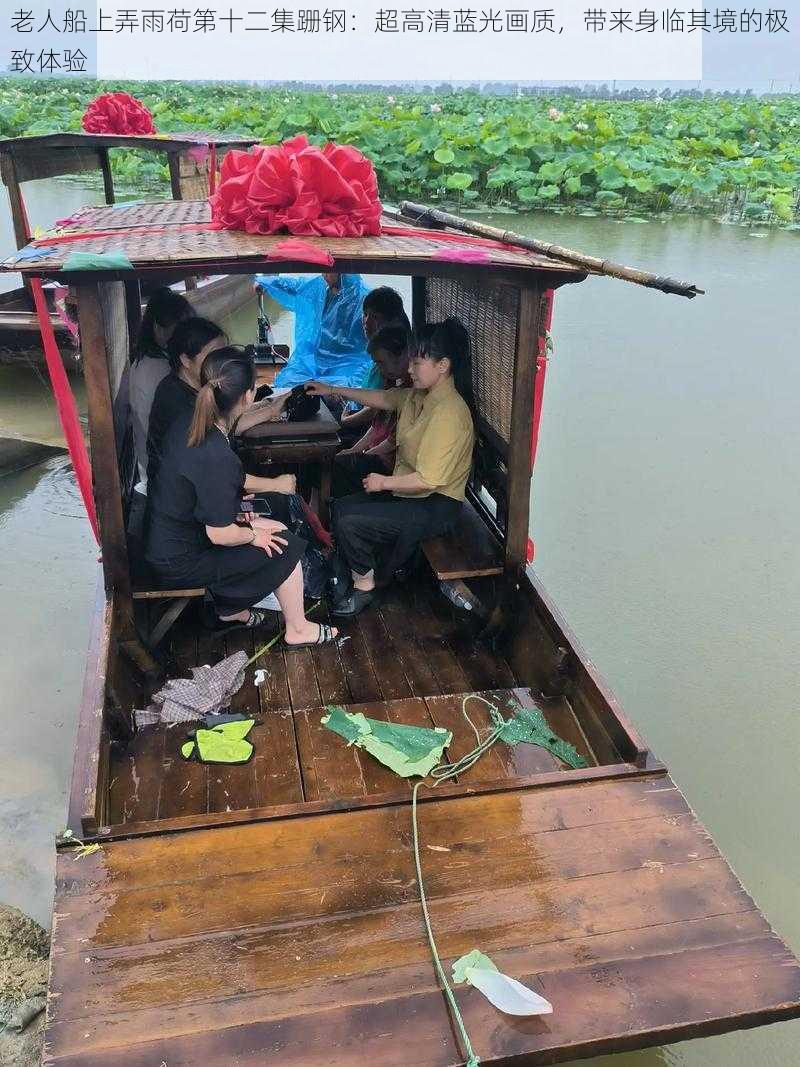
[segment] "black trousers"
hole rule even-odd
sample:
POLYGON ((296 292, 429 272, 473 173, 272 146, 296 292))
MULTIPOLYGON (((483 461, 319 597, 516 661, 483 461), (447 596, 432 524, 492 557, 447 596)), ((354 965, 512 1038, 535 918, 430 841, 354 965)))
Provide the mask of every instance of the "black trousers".
POLYGON ((385 464, 380 457, 361 453, 351 455, 335 457, 332 476, 332 497, 338 498, 362 492, 363 488, 363 478, 370 473, 376 473, 385 474, 389 473, 385 464))
POLYGON ((385 580, 406 563, 422 540, 445 532, 456 523, 462 508, 462 503, 440 494, 419 498, 396 497, 389 493, 361 493, 334 501, 333 528, 337 547, 354 573, 362 575, 375 568, 385 580))

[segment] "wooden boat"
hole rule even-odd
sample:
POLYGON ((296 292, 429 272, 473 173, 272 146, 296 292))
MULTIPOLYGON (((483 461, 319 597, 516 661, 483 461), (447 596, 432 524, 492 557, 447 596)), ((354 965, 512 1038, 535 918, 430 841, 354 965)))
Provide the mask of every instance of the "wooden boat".
MULTIPOLYGON (((178 134, 166 136, 130 136, 69 133, 15 138, 0 140, 0 175, 8 191, 13 226, 18 250, 26 245, 31 234, 21 186, 32 180, 98 172, 102 174, 106 205, 115 204, 115 193, 110 160, 111 150, 138 150, 165 154, 168 160, 172 197, 179 201, 204 199, 208 192, 208 160, 195 158, 196 149, 214 143, 219 162, 230 148, 252 146, 254 139, 202 134, 178 134)), ((24 285, 0 294, 0 362, 43 362, 38 321, 29 292, 24 285)), ((212 276, 175 283, 177 288, 184 290, 199 314, 215 319, 223 318, 237 311, 253 294, 246 278, 212 276)), ((53 325, 66 365, 80 369, 80 353, 76 342, 54 305, 54 291, 48 287, 45 291, 53 325)), ((115 212, 106 212, 103 224, 108 228, 115 226, 115 212)))
MULTIPOLYGON (((409 784, 319 725, 324 706, 335 702, 393 722, 443 725, 453 731, 452 758, 475 744, 461 714, 465 695, 484 692, 499 707, 538 701, 553 729, 585 755, 587 767, 569 771, 537 746, 496 747, 456 782, 422 790, 419 811, 422 862, 433 926, 444 965, 475 947, 551 1001, 554 1014, 526 1020, 499 1014, 475 989, 456 992, 474 1047, 484 1065, 548 1064, 758 1026, 800 1016, 800 965, 759 911, 526 565, 533 438, 540 410, 553 292, 614 265, 576 266, 565 255, 479 242, 481 263, 448 260, 460 231, 433 218, 436 227, 355 240, 319 239, 341 270, 412 276, 414 321, 459 315, 474 339, 478 444, 464 520, 457 536, 427 544, 422 570, 344 627, 339 645, 263 656, 266 682, 256 687, 251 671, 233 706, 256 714, 254 761, 227 769, 182 761, 178 751, 186 730, 151 727, 131 732, 131 711, 148 701, 153 663, 136 625, 139 610, 197 594, 196 589, 157 594, 132 582, 125 532, 125 443, 115 440, 112 405, 127 357, 126 317, 143 278, 310 269, 268 258, 278 238, 200 231, 196 240, 117 233, 135 271, 84 275, 75 289, 84 350, 95 494, 102 541, 103 573, 82 701, 68 816, 72 835, 101 848, 79 859, 64 840, 59 845, 45 1062, 50 1067, 227 1064, 295 1067, 401 1065, 448 1067, 465 1062, 424 936, 412 851, 409 784), (464 581, 488 611, 488 621, 476 623, 440 596, 439 579, 464 581)), ((184 613, 160 646, 170 677, 262 642, 269 632, 214 638, 184 613)), ((22 269, 25 274, 64 282, 62 246, 22 269)), ((672 292, 695 292, 694 287, 643 274, 639 280, 672 292)), ((172 204, 139 209, 156 226, 172 204)), ((110 243, 101 236, 83 246, 101 253, 110 243)), ((469 714, 483 726, 481 705, 473 701, 469 714)))

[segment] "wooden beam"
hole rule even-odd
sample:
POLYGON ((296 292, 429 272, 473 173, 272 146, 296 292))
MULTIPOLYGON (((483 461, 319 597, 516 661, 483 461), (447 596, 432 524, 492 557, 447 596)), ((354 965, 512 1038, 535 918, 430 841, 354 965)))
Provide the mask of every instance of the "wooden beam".
POLYGON ((510 442, 508 454, 508 510, 505 552, 505 571, 508 577, 518 578, 524 570, 526 563, 529 526, 529 502, 532 467, 531 462, 531 442, 533 411, 533 401, 542 295, 539 288, 521 288, 520 293, 520 305, 516 344, 510 442))
POLYGON ((72 174, 90 173, 99 169, 101 165, 99 153, 96 148, 86 147, 65 148, 38 146, 24 146, 17 144, 8 151, 13 154, 18 180, 22 182, 72 174))
POLYGON ((88 405, 91 455, 95 498, 100 534, 104 575, 108 595, 115 594, 124 633, 132 635, 134 631, 130 575, 115 435, 108 361, 109 357, 105 333, 100 288, 99 284, 78 284, 76 289, 85 383, 88 405))
POLYGON ((100 764, 104 757, 101 750, 104 730, 106 681, 111 653, 114 615, 113 600, 107 599, 103 583, 99 581, 93 618, 79 714, 68 810, 68 828, 79 838, 97 836, 98 780, 100 764))
POLYGON ((115 203, 115 193, 108 148, 99 149, 100 165, 103 177, 105 198, 106 204, 110 205, 115 203))
POLYGON ((20 184, 14 159, 12 155, 4 152, 0 156, 0 174, 8 191, 12 221, 16 243, 18 249, 24 248, 30 239, 27 228, 20 184))
POLYGON ((180 161, 180 154, 176 152, 168 152, 168 160, 172 197, 175 200, 182 200, 181 166, 180 161))

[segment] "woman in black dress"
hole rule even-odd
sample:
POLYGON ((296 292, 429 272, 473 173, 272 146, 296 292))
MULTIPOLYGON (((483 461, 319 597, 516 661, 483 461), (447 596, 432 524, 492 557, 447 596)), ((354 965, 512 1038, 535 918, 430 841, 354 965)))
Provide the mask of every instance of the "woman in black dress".
POLYGON ((264 621, 264 612, 254 606, 274 591, 285 621, 285 643, 288 648, 308 647, 334 639, 338 631, 305 619, 301 560, 306 544, 278 521, 262 518, 245 519, 241 512, 242 493, 261 489, 259 478, 245 477, 240 461, 228 444, 229 427, 253 401, 255 373, 252 357, 239 348, 228 346, 211 352, 204 361, 192 420, 177 419, 165 437, 157 479, 151 493, 146 557, 165 587, 205 586, 213 597, 222 630, 258 626, 264 621))

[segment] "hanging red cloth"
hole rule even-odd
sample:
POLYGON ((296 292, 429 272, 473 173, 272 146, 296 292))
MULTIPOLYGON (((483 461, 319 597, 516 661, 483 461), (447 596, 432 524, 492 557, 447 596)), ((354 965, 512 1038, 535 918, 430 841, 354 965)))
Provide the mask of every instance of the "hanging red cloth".
MULTIPOLYGON (((547 364, 547 336, 551 328, 553 309, 554 290, 549 289, 544 292, 543 320, 538 341, 538 345, 532 413, 531 456, 531 470, 535 464, 540 426, 547 364)), ((531 564, 535 555, 535 546, 533 540, 529 538, 527 544, 527 562, 531 564)))
POLYGON ((92 485, 92 472, 74 398, 56 341, 41 280, 37 278, 30 281, 41 333, 44 352, 59 417, 78 485, 95 539, 100 542, 92 485))

